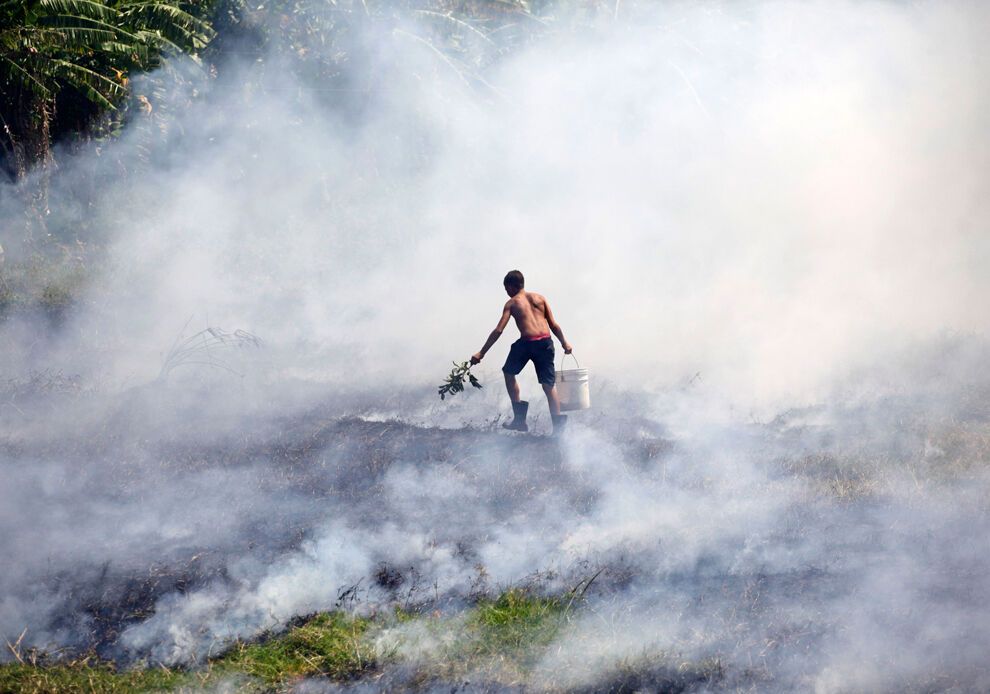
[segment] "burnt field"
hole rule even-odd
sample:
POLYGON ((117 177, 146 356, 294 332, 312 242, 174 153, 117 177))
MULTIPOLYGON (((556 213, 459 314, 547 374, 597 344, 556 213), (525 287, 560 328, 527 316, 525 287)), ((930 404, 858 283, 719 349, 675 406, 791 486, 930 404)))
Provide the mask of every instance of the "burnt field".
MULTIPOLYGON (((817 688, 822 691, 973 691, 986 688, 988 515, 986 392, 973 386, 947 398, 893 395, 852 406, 792 410, 770 421, 730 424, 712 417, 677 430, 642 398, 608 397, 563 439, 502 433, 497 420, 453 429, 367 414, 372 397, 324 397, 290 408, 272 403, 248 407, 207 390, 158 384, 115 395, 87 391, 49 373, 7 391, 8 423, 0 449, 4 480, 2 631, 10 645, 5 660, 57 664, 88 657, 124 668, 161 667, 202 672, 238 644, 264 643, 324 612, 364 621, 359 645, 371 655, 343 674, 324 668, 269 681, 271 688, 427 689, 454 686, 470 691, 677 691, 817 688), (487 643, 471 630, 485 608, 523 595, 520 620, 539 607, 541 616, 515 641, 487 643)), ((699 408, 703 401, 680 392, 670 399, 699 408)))

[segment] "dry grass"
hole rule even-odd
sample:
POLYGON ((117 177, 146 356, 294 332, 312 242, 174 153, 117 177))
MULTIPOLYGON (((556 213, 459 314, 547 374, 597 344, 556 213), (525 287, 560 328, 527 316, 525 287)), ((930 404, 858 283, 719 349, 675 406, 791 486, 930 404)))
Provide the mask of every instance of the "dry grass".
POLYGON ((985 478, 990 470, 990 422, 943 422, 923 425, 905 432, 905 436, 918 442, 910 456, 902 457, 856 451, 847 452, 818 452, 799 457, 774 460, 775 468, 786 475, 792 475, 807 482, 812 495, 844 503, 870 498, 882 498, 907 485, 921 490, 937 486, 950 486, 985 478))

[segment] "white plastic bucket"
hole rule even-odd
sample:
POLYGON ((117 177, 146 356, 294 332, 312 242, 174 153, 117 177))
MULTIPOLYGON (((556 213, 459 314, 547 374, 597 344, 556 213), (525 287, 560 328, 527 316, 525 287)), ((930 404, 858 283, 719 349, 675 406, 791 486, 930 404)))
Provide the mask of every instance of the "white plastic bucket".
POLYGON ((581 368, 576 358, 572 356, 578 368, 563 370, 563 357, 561 361, 561 367, 557 372, 556 384, 561 411, 569 411, 590 409, 590 394, 589 373, 587 368, 581 368))

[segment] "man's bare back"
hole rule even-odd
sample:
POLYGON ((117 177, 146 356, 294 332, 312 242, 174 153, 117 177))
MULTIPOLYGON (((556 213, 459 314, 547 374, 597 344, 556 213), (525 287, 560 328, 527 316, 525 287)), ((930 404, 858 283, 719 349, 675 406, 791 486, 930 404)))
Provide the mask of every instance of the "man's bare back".
POLYGON ((504 305, 502 315, 497 325, 480 351, 471 357, 471 364, 479 364, 485 354, 501 335, 510 318, 514 319, 524 341, 540 337, 550 337, 551 333, 556 336, 567 354, 572 352, 571 346, 564 337, 561 329, 554 319, 552 311, 545 297, 533 292, 527 292, 522 288, 507 288, 511 298, 504 305))
POLYGON ((550 330, 547 317, 548 306, 545 299, 542 295, 522 290, 507 301, 504 308, 509 311, 519 330, 522 338, 531 339, 540 336, 550 336, 550 330))

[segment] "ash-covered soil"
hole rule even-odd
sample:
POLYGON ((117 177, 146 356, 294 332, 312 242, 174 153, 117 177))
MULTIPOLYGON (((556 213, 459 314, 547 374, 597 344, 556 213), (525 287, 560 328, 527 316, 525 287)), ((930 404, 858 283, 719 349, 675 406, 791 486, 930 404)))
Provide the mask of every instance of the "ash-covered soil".
POLYGON ((685 691, 723 689, 977 690, 988 685, 986 646, 990 645, 987 452, 987 420, 975 396, 949 419, 896 399, 850 409, 815 408, 789 412, 768 423, 705 424, 675 432, 631 399, 607 401, 600 412, 575 415, 566 438, 504 433, 493 423, 455 428, 346 414, 367 405, 347 395, 290 408, 158 385, 114 396, 62 387, 14 400, 0 445, 4 484, 0 620, 4 637, 58 659, 90 652, 123 665, 160 663, 194 667, 235 641, 278 631, 300 616, 334 608, 365 615, 396 608, 451 620, 478 600, 518 586, 553 596, 582 586, 581 603, 549 647, 533 655, 524 674, 492 670, 445 679, 438 636, 404 628, 385 665, 355 683, 306 680, 299 691, 451 688, 455 691, 685 691))
MULTIPOLYGON (((102 657, 121 658, 117 640, 123 629, 154 614, 156 601, 166 594, 186 594, 212 582, 232 580, 227 567, 234 561, 267 564, 296 549, 326 520, 344 516, 369 532, 394 523, 399 516, 384 503, 386 476, 398 464, 421 473, 441 468, 471 483, 481 476, 473 467, 482 456, 497 459, 497 480, 484 499, 492 528, 502 524, 549 491, 564 491, 570 507, 588 510, 595 502, 596 490, 563 467, 559 442, 545 435, 511 435, 492 426, 488 430, 427 428, 394 421, 373 421, 337 415, 336 408, 317 406, 287 417, 264 415, 232 420, 184 422, 183 408, 158 410, 163 394, 145 391, 108 410, 106 426, 25 440, 15 434, 0 443, 0 456, 9 480, 35 503, 44 500, 33 520, 20 528, 21 561, 43 553, 45 570, 30 590, 57 598, 49 629, 72 637, 57 648, 93 649, 102 657), (132 535, 140 535, 147 546, 129 546, 118 556, 92 557, 76 539, 109 548, 126 544, 132 535), (103 515, 102 519, 84 513, 72 518, 72 503, 103 515), (58 551, 70 544, 72 557, 58 551), (29 536, 52 543, 31 543, 29 536)), ((413 604, 427 599, 414 567, 393 565, 384 558, 370 579, 375 588, 413 604)), ((674 445, 657 434, 659 427, 653 426, 655 434, 615 439, 624 451, 645 465, 659 458, 674 445)), ((452 543, 460 559, 470 564, 480 529, 457 528, 441 523, 433 531, 437 542, 452 543)), ((369 586, 340 586, 353 603, 369 586)))

